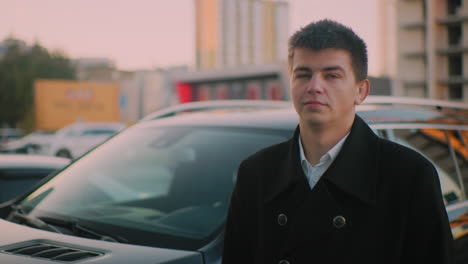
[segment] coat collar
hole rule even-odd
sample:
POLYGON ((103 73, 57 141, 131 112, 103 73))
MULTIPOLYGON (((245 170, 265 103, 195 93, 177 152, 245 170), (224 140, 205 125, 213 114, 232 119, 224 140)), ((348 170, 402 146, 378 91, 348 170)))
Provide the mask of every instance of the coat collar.
MULTIPOLYGON (((322 177, 323 180, 332 184, 348 194, 353 196, 366 203, 375 204, 378 164, 378 138, 365 122, 360 117, 356 115, 350 133, 337 157, 322 177)), ((295 131, 294 136, 286 142, 287 150, 284 157, 279 163, 278 173, 274 177, 268 178, 269 183, 265 187, 265 191, 264 202, 270 201, 280 194, 286 191, 296 184, 302 184, 307 183, 300 162, 298 140, 299 132, 299 125, 295 131)))

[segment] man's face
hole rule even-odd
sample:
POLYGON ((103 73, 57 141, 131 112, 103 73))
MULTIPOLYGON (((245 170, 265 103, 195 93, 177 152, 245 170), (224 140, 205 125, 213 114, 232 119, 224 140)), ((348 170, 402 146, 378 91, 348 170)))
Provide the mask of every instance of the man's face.
POLYGON ((295 48, 291 68, 290 84, 291 90, 291 96, 295 108, 299 116, 300 122, 305 122, 311 125, 318 126, 340 126, 344 121, 349 120, 354 117, 355 111, 354 107, 362 102, 366 97, 368 92, 369 84, 367 80, 356 82, 355 75, 352 66, 351 57, 348 51, 336 49, 325 49, 316 51, 305 48, 295 48))

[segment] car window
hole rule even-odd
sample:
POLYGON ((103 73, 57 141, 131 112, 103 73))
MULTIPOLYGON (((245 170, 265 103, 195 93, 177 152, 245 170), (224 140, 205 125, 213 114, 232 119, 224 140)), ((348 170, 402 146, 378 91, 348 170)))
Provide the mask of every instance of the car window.
POLYGON ((34 185, 49 174, 56 170, 52 168, 49 169, 45 168, 37 168, 35 169, 0 169, 0 203, 13 199, 23 194, 27 191, 31 189, 34 185))
POLYGON ((89 221, 99 224, 119 227, 120 232, 129 232, 120 236, 126 237, 130 236, 135 243, 154 240, 154 246, 163 246, 177 238, 182 239, 169 247, 184 249, 192 248, 187 241, 199 243, 220 231, 226 217, 228 204, 239 164, 244 158, 262 148, 285 140, 292 135, 292 131, 268 131, 254 129, 216 128, 158 127, 160 128, 131 129, 117 136, 74 163, 49 182, 27 197, 23 204, 33 215, 58 214, 89 221), (137 237, 137 232, 144 232, 142 237, 137 237))
POLYGON ((435 166, 439 175, 440 179, 443 196, 446 204, 450 204, 464 200, 465 194, 462 187, 467 185, 462 179, 468 179, 468 172, 467 149, 459 137, 457 131, 434 129, 396 129, 386 131, 388 138, 396 142, 411 148, 417 151, 430 160, 435 166))
POLYGON ((65 137, 73 137, 78 135, 77 131, 73 129, 68 129, 67 131, 63 131, 65 132, 63 133, 65 137))
POLYGON ((82 132, 81 135, 86 136, 107 135, 112 135, 116 133, 117 131, 113 129, 87 129, 82 132))

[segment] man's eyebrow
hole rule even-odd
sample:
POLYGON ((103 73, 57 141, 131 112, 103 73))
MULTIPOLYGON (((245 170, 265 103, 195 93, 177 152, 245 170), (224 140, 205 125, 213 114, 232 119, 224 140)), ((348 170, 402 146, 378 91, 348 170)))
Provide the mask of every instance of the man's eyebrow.
MULTIPOLYGON (((344 72, 345 71, 344 68, 338 65, 333 65, 331 66, 327 66, 323 68, 320 69, 320 71, 340 71, 344 72)), ((305 66, 299 66, 295 68, 294 68, 293 72, 299 72, 303 71, 310 72, 314 71, 309 67, 305 66)))
POLYGON ((343 71, 344 73, 344 68, 340 66, 336 65, 337 66, 329 66, 322 68, 322 71, 334 71, 338 70, 339 71, 343 71))
POLYGON ((312 71, 309 67, 303 66, 299 66, 295 68, 294 68, 293 72, 305 71, 312 72, 312 71))

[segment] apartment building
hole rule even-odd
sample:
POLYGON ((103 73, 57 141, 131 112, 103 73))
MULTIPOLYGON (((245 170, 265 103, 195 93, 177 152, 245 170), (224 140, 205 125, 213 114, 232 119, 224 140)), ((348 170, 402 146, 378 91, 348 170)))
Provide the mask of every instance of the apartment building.
POLYGON ((461 0, 396 0, 394 4, 396 5, 397 41, 397 67, 396 84, 394 88, 394 95, 420 97, 468 102, 468 2, 461 0))

